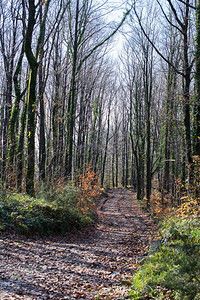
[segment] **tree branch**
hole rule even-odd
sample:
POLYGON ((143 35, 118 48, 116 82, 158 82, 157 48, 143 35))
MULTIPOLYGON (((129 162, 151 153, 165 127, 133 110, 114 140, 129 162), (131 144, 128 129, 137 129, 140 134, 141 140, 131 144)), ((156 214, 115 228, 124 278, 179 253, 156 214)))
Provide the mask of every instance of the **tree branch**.
POLYGON ((174 69, 176 73, 184 77, 185 75, 185 74, 177 69, 166 57, 162 54, 151 40, 147 34, 143 27, 140 19, 135 8, 135 5, 134 8, 133 6, 134 10, 134 11, 137 18, 142 31, 145 36, 154 49, 161 58, 174 69))
POLYGON ((158 4, 159 5, 162 12, 168 22, 171 26, 175 28, 179 31, 181 32, 182 35, 183 33, 183 31, 177 26, 172 23, 166 14, 162 6, 159 1, 160 0, 156 0, 158 4))
POLYGON ((130 8, 129 10, 127 10, 118 26, 114 29, 114 31, 103 40, 91 49, 87 55, 85 55, 85 57, 81 60, 79 65, 77 69, 77 71, 79 71, 81 67, 85 60, 86 60, 93 54, 95 50, 99 48, 101 46, 113 36, 115 35, 115 34, 120 28, 124 23, 131 10, 130 8))
POLYGON ((181 27, 184 32, 185 25, 184 27, 184 25, 180 20, 178 17, 176 10, 173 5, 171 1, 172 0, 167 0, 171 8, 178 23, 181 27))
POLYGON ((191 8, 196 10, 196 7, 190 4, 189 4, 182 0, 177 0, 180 2, 191 8))

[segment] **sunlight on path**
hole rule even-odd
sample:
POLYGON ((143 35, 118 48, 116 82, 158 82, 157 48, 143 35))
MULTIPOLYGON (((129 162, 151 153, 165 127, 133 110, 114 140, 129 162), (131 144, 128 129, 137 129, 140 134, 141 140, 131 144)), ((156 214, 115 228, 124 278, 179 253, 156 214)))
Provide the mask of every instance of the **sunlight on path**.
POLYGON ((0 299, 67 299, 71 300, 76 299, 119 299, 128 298, 128 291, 131 285, 131 278, 137 266, 138 258, 146 253, 151 239, 151 233, 156 230, 149 217, 142 212, 133 200, 135 195, 131 191, 116 190, 109 193, 107 198, 103 198, 99 200, 98 209, 98 218, 97 222, 94 226, 75 235, 72 234, 44 240, 33 240, 15 236, 11 238, 2 237, 0 243, 0 255, 1 259, 0 268, 1 279, 0 280, 0 299))

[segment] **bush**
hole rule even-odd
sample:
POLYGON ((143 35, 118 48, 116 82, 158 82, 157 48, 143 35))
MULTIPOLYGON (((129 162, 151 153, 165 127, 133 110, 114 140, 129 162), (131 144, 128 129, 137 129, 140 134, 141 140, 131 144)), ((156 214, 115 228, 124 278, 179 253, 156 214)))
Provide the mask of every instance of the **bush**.
MULTIPOLYGON (((36 234, 46 235, 54 233, 59 233, 71 230, 73 228, 80 228, 92 220, 92 212, 88 209, 83 212, 80 208, 80 202, 83 198, 81 188, 76 188, 70 185, 62 187, 53 188, 46 191, 42 190, 35 199, 23 194, 12 193, 5 195, 0 195, 0 231, 16 231, 16 232, 29 235, 36 234)), ((93 207, 94 200, 90 198, 88 201, 93 207)))
POLYGON ((181 300, 185 299, 189 300, 196 299, 200 299, 200 226, 199 228, 200 222, 198 218, 186 219, 174 216, 170 219, 165 220, 162 224, 161 233, 163 244, 157 252, 149 256, 140 267, 133 278, 133 287, 130 296, 133 299, 177 299, 181 300))

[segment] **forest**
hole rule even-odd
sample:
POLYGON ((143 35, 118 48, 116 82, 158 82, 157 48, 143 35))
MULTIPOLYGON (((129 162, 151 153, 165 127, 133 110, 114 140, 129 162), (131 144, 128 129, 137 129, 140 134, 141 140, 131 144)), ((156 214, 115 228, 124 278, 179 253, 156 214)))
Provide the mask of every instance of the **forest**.
POLYGON ((2 260, 0 275, 0 299, 181 299, 200 299, 200 144, 200 0, 99 0, 0 0, 0 161, 0 256, 2 260), (28 267, 20 265, 18 273, 13 266, 19 266, 19 261, 25 261, 28 267), (25 254, 25 249, 33 253, 35 261, 25 254), (55 260, 56 271, 50 269, 51 259, 55 260), (43 277, 48 278, 45 284, 40 283, 43 277))

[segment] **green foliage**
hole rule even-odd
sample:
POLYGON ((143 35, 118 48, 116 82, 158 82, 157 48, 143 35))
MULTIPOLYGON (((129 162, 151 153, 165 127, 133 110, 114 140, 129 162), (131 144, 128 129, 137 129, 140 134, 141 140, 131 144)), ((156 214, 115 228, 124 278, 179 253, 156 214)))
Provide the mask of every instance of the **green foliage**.
POLYGON ((200 220, 196 219, 187 220, 174 217, 174 218, 166 220, 162 225, 161 229, 161 233, 163 244, 158 251, 149 256, 143 263, 137 271, 133 279, 133 287, 129 296, 133 299, 173 299, 184 300, 200 299, 200 224, 200 220))
POLYGON ((14 193, 5 195, 6 194, 0 194, 0 231, 15 231, 19 233, 30 235, 34 234, 47 235, 54 233, 59 233, 71 230, 73 228, 80 228, 90 220, 87 215, 83 215, 78 206, 80 191, 69 185, 61 189, 57 189, 55 190, 51 189, 45 192, 44 190, 38 194, 36 198, 33 198, 27 195, 14 193))

